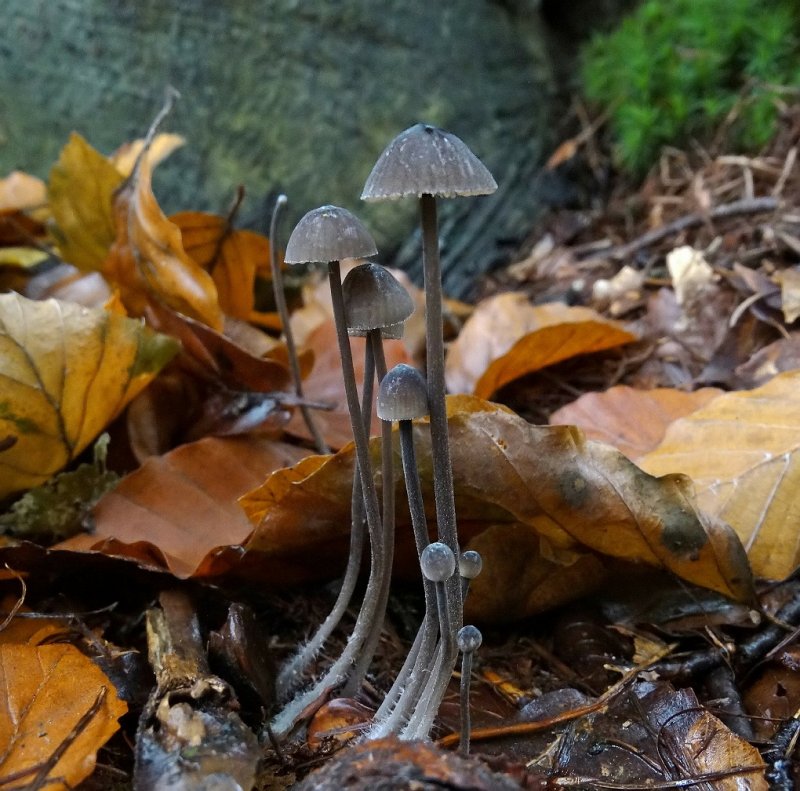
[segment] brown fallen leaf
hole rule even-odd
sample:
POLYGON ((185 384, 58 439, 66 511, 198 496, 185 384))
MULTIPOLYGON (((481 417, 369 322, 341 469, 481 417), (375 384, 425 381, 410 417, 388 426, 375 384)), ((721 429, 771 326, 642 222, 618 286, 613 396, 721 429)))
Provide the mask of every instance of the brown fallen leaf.
POLYGON ((267 237, 248 230, 234 229, 226 218, 208 213, 186 211, 174 215, 169 219, 180 229, 185 252, 201 267, 212 276, 217 289, 220 307, 227 315, 246 320, 253 318, 254 308, 254 289, 256 274, 270 277, 270 245, 267 237))
POLYGON ((661 441, 668 426, 677 419, 685 416, 703 406, 723 392, 717 388, 704 388, 690 393, 668 388, 662 388, 646 391, 623 386, 615 386, 602 393, 587 393, 553 413, 549 421, 551 425, 574 425, 580 428, 588 438, 612 445, 634 461, 657 446, 661 441))
POLYGON ((217 330, 222 328, 223 320, 216 287, 211 276, 189 257, 183 247, 180 229, 163 214, 152 191, 150 157, 142 155, 130 176, 114 193, 113 208, 115 239, 103 264, 103 273, 119 290, 123 303, 131 315, 141 316, 150 302, 162 302, 172 309, 198 320, 217 330))
POLYGON ((449 392, 472 393, 482 398, 488 398, 497 390, 515 379, 571 357, 607 349, 633 341, 637 338, 620 323, 606 319, 589 308, 567 306, 561 302, 535 306, 530 304, 524 294, 504 293, 486 300, 478 305, 449 349, 446 362, 446 379, 449 392))
MULTIPOLYGON (((313 417, 328 447, 339 449, 352 440, 352 432, 349 414, 346 405, 341 365, 333 319, 327 319, 306 338, 306 348, 314 351, 314 365, 303 384, 304 396, 308 401, 330 405, 331 410, 314 410, 313 417)), ((388 369, 399 363, 412 363, 404 344, 401 340, 391 340, 383 342, 388 369)), ((356 377, 360 392, 363 386, 364 374, 364 338, 350 338, 356 377)), ((295 413, 287 426, 287 431, 293 435, 308 440, 312 439, 304 421, 299 413, 295 413)), ((372 434, 380 434, 380 422, 373 410, 371 429, 372 434)))
POLYGON ((32 301, 13 293, 0 295, 0 437, 13 436, 18 440, 0 455, 0 497, 29 488, 43 482, 77 456, 152 379, 177 351, 178 346, 172 338, 155 333, 138 322, 97 309, 89 309, 58 300, 32 301))
POLYGON ((29 787, 43 765, 47 766, 40 786, 62 791, 74 787, 93 772, 97 751, 119 727, 117 721, 127 710, 126 704, 118 698, 112 684, 97 666, 72 645, 0 645, 0 684, 6 695, 6 716, 0 718, 0 777, 10 777, 19 773, 19 786, 29 787))
POLYGON ((796 495, 800 474, 800 370, 780 374, 756 390, 723 394, 704 407, 671 425, 659 446, 639 460, 640 466, 652 474, 683 473, 694 481, 698 506, 705 512, 730 524, 743 542, 755 575, 782 580, 800 564, 800 535, 796 529, 800 513, 796 495))
POLYGON ((242 544, 253 528, 237 503, 237 498, 252 488, 272 471, 295 463, 306 455, 307 451, 297 447, 248 435, 228 438, 208 438, 184 445, 163 456, 150 458, 137 470, 125 477, 115 489, 99 501, 93 512, 94 532, 77 536, 56 546, 61 549, 105 552, 128 557, 144 564, 168 569, 179 577, 191 576, 216 547, 242 544))
MULTIPOLYGON (((463 544, 492 526, 505 523, 536 535, 541 556, 567 567, 589 552, 666 569, 686 580, 748 602, 753 596, 749 569, 739 541, 726 526, 702 521, 692 505, 687 480, 681 476, 650 477, 613 448, 586 440, 577 428, 532 426, 511 411, 471 396, 448 398, 449 426, 459 528, 463 544)), ((351 444, 332 457, 309 457, 290 469, 278 471, 241 501, 256 529, 246 546, 249 552, 262 554, 258 561, 279 575, 288 574, 300 559, 342 540, 349 530, 350 489, 353 471, 353 450, 351 444)), ((431 526, 434 522, 428 420, 414 421, 419 468, 431 526)), ((517 608, 517 588, 529 583, 496 579, 494 597, 484 617, 504 618, 506 600, 517 608)), ((409 556, 408 514, 399 512, 398 554, 409 556)), ((549 597, 543 593, 549 604, 568 598, 570 590, 549 597)), ((379 458, 380 440, 370 441, 374 461, 379 458)), ((399 473, 395 482, 398 503, 404 502, 399 473)), ((474 585, 476 598, 482 597, 479 577, 474 585)), ((502 540, 494 551, 505 552, 502 540)), ((517 552, 518 543, 507 549, 517 552)))

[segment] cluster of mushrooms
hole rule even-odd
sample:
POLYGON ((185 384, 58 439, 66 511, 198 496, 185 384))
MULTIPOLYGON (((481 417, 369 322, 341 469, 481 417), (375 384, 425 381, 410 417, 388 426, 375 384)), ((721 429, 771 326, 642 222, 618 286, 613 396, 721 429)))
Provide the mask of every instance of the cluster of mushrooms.
MULTIPOLYGON (((352 517, 349 559, 337 602, 315 634, 283 666, 278 677, 278 694, 284 705, 271 722, 272 734, 281 739, 334 691, 352 696, 361 685, 377 647, 388 601, 394 547, 395 513, 392 426, 397 421, 404 481, 424 586, 425 615, 405 663, 374 718, 365 738, 396 735, 404 739, 427 739, 461 650, 461 750, 469 751, 469 680, 473 653, 481 644, 481 632, 472 625, 463 626, 463 604, 470 581, 481 572, 481 557, 476 551, 459 552, 445 402, 442 296, 436 198, 489 194, 498 188, 489 171, 458 137, 430 125, 418 124, 399 134, 385 149, 368 178, 361 197, 368 202, 416 196, 420 203, 426 315, 427 379, 413 367, 401 363, 387 372, 382 340, 399 338, 414 306, 410 295, 386 268, 368 261, 352 269, 342 283, 339 261, 343 259, 367 259, 377 254, 375 243, 364 225, 348 210, 327 204, 306 214, 295 227, 286 246, 285 261, 289 264, 325 263, 327 267, 347 402, 353 432, 356 462, 352 493, 352 517), (358 617, 342 653, 322 677, 309 685, 305 673, 347 609, 357 581, 366 536, 370 547, 370 573, 358 617), (430 544, 412 431, 412 419, 430 416, 437 540, 430 544), (368 445, 373 401, 382 426, 381 459, 382 498, 378 497, 368 445), (364 387, 359 401, 349 336, 365 336, 364 387)), ((307 413, 306 419, 320 451, 326 450, 307 413)))

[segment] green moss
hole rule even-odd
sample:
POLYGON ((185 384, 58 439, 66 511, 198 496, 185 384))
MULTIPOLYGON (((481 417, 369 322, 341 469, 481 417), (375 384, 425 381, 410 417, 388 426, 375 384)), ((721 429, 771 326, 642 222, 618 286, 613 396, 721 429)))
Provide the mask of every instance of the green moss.
POLYGON ((724 142, 737 150, 752 151, 764 145, 773 133, 782 94, 787 88, 800 89, 800 11, 793 0, 773 0, 767 4, 757 0, 647 0, 613 32, 594 37, 583 50, 581 77, 586 97, 608 109, 619 164, 634 175, 642 175, 654 162, 663 144, 682 145, 694 138, 705 144, 723 127, 726 135, 724 142))

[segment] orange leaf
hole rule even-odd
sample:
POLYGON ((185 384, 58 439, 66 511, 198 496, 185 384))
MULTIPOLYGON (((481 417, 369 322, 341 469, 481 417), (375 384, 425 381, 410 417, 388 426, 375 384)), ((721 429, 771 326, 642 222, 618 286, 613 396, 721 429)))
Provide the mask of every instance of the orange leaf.
POLYGON ((637 390, 626 386, 617 386, 601 393, 587 393, 553 413, 549 421, 551 425, 575 425, 583 431, 587 438, 604 442, 613 446, 633 460, 654 449, 661 441, 667 428, 672 422, 697 410, 722 393, 718 388, 705 388, 689 393, 668 388, 661 388, 648 391, 637 390))
POLYGON ((0 775, 7 778, 21 772, 19 786, 26 787, 36 775, 37 767, 48 760, 65 741, 71 739, 63 754, 49 770, 41 786, 58 791, 74 787, 93 772, 97 751, 119 727, 117 721, 127 710, 126 704, 118 698, 111 682, 93 662, 72 645, 0 645, 0 686, 4 690, 6 716, 0 718, 0 775), (93 707, 104 689, 106 694, 96 712, 73 737, 71 733, 93 707))
POLYGON ((181 231, 184 249, 195 262, 211 275, 217 288, 220 306, 227 315, 246 320, 250 318, 254 308, 254 289, 256 273, 269 273, 270 261, 270 247, 268 238, 251 231, 233 229, 225 218, 202 212, 181 212, 169 218, 181 231))
POLYGON ((42 180, 21 171, 12 171, 7 177, 0 179, 0 212, 9 210, 18 211, 41 207, 47 202, 47 187, 42 180))
POLYGON ((183 247, 180 229, 167 219, 158 205, 151 188, 151 165, 148 156, 143 156, 131 175, 114 194, 114 211, 116 238, 103 265, 104 274, 119 288, 122 300, 131 315, 142 316, 147 304, 154 300, 162 302, 175 310, 198 320, 215 329, 221 329, 223 320, 215 284, 210 276, 188 256, 183 247))
POLYGON ((80 535, 58 545, 62 549, 103 551, 166 567, 179 577, 190 577, 216 547, 241 544, 253 529, 237 502, 237 498, 258 484, 270 472, 296 462, 307 454, 305 450, 289 445, 249 436, 227 438, 206 438, 180 447, 164 456, 150 458, 137 470, 124 478, 114 490, 100 500, 93 512, 95 529, 92 535, 80 535))
POLYGON ((605 319, 591 309, 552 303, 536 306, 530 305, 524 295, 516 293, 504 293, 480 303, 449 350, 446 363, 447 389, 452 392, 472 392, 479 397, 488 398, 497 390, 515 379, 571 357, 608 349, 637 339, 618 322, 605 319))

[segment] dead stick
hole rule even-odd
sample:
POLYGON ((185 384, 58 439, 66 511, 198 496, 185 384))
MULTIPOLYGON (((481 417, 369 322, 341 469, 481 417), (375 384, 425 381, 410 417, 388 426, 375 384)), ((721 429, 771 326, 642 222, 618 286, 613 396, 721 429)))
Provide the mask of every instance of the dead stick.
POLYGON ((684 230, 701 225, 709 219, 713 220, 738 215, 773 211, 777 209, 779 205, 778 199, 774 197, 758 197, 760 198, 743 199, 715 207, 706 213, 694 213, 683 216, 668 224, 650 231, 644 234, 628 243, 598 251, 593 251, 584 256, 577 256, 582 260, 591 260, 601 258, 620 260, 627 258, 636 252, 667 237, 678 233, 684 230))

